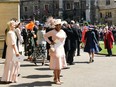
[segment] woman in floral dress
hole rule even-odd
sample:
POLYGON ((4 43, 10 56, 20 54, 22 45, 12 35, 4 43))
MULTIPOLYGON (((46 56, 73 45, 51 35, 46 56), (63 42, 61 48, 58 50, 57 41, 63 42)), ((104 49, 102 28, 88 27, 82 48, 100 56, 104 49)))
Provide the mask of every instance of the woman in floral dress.
POLYGON ((45 60, 47 57, 46 42, 45 39, 43 38, 45 37, 43 37, 46 32, 45 28, 41 27, 43 26, 41 25, 40 24, 37 32, 37 41, 39 52, 40 55, 39 55, 42 59, 42 65, 46 64, 45 63, 45 60))
POLYGON ((32 61, 33 60, 32 55, 32 54, 34 50, 35 45, 34 42, 34 37, 36 37, 35 32, 33 30, 34 26, 35 26, 33 22, 32 21, 25 26, 27 30, 27 38, 25 42, 26 47, 25 51, 25 55, 28 56, 28 59, 25 59, 25 61, 32 61))

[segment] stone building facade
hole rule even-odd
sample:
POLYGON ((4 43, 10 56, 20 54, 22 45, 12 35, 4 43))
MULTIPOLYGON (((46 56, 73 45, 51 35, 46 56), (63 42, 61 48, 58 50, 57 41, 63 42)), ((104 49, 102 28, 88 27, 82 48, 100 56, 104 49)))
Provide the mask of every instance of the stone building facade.
POLYGON ((55 16, 53 17, 58 17, 59 12, 58 14, 59 11, 59 0, 21 0, 21 17, 22 19, 35 18, 37 20, 41 20, 42 21, 47 17, 51 15, 55 16))
POLYGON ((0 35, 4 35, 4 31, 6 27, 6 23, 12 18, 15 18, 20 19, 20 13, 19 0, 0 0, 0 21, 1 19, 0 24, 0 35))
POLYGON ((99 15, 98 18, 99 22, 104 23, 108 23, 106 24, 112 25, 110 24, 116 25, 116 0, 98 0, 99 11, 99 15))
POLYGON ((3 48, 4 40, 4 36, 7 22, 12 18, 15 18, 20 19, 20 11, 19 0, 0 0, 0 57, 1 59, 3 48))
POLYGON ((86 2, 86 1, 87 0, 21 0, 21 18, 24 19, 31 18, 35 18, 35 19, 43 21, 45 18, 51 15, 55 17, 55 18, 59 18, 59 17, 63 19, 70 19, 81 20, 81 18, 84 18, 85 19, 86 2))

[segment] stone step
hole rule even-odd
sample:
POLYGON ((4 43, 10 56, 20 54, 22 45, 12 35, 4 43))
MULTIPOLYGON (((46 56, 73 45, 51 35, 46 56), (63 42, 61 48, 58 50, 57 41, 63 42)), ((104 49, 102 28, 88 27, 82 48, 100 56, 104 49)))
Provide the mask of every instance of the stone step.
POLYGON ((6 36, 1 34, 0 33, 0 38, 4 38, 6 36))

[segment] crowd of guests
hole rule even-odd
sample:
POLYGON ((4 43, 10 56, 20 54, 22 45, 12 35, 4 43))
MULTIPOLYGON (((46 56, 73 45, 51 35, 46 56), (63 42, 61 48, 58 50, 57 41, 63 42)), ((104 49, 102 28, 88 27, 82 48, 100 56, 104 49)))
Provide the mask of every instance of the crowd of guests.
POLYGON ((7 58, 5 59, 5 63, 3 75, 1 81, 8 83, 15 82, 17 82, 17 78, 19 74, 20 62, 13 60, 13 56, 16 55, 16 56, 23 55, 23 49, 24 51, 24 55, 29 57, 24 61, 32 61, 32 62, 36 61, 36 58, 33 58, 34 49, 37 48, 39 48, 38 52, 40 52, 40 55, 44 55, 44 57, 42 59, 42 65, 46 64, 45 63, 45 59, 49 60, 50 64, 50 69, 54 70, 53 71, 54 77, 53 81, 57 84, 61 84, 62 82, 60 79, 60 74, 62 69, 67 67, 67 63, 69 65, 74 65, 74 56, 81 56, 80 49, 82 47, 84 48, 84 52, 87 52, 89 56, 90 57, 89 62, 90 63, 94 62, 94 54, 99 52, 100 51, 101 51, 99 42, 100 40, 104 40, 104 46, 107 50, 108 54, 107 56, 112 56, 113 41, 116 45, 116 30, 115 26, 111 27, 107 26, 103 27, 97 27, 94 25, 89 24, 89 25, 80 26, 79 23, 77 23, 73 20, 66 22, 68 21, 63 21, 60 19, 56 19, 51 16, 51 17, 48 18, 44 24, 39 23, 39 21, 32 21, 32 20, 25 24, 25 23, 20 22, 19 23, 17 19, 12 19, 8 22, 7 27, 5 31, 5 41, 3 54, 3 58, 7 58), (24 49, 23 48, 22 44, 23 46, 24 44, 24 49))

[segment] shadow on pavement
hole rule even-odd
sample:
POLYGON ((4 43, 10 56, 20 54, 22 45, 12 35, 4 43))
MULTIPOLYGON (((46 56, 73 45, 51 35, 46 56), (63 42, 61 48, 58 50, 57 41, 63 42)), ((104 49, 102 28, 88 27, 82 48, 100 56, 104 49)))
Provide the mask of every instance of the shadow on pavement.
POLYGON ((88 64, 90 63, 88 61, 85 61, 81 62, 74 62, 76 63, 80 63, 85 64, 83 63, 88 64))
POLYGON ((49 78, 54 76, 50 75, 30 75, 28 76, 24 76, 21 78, 33 78, 31 79, 36 78, 49 78))
POLYGON ((105 54, 96 54, 95 57, 101 57, 105 58, 110 57, 116 57, 116 55, 108 56, 105 54))
POLYGON ((0 62, 0 64, 4 64, 6 62, 0 62))
POLYGON ((38 66, 40 65, 35 65, 34 62, 31 66, 31 64, 25 64, 23 65, 22 63, 21 67, 33 67, 38 66))
MULTIPOLYGON (((95 53, 98 55, 104 55, 104 56, 108 54, 99 53, 95 53)), ((112 56, 116 56, 116 54, 112 54, 112 56)))
POLYGON ((50 68, 44 68, 46 67, 42 68, 37 68, 34 70, 42 70, 42 71, 46 70, 50 70, 50 68))
MULTIPOLYGON (((2 77, 0 77, 0 85, 2 84, 2 85, 7 85, 7 84, 10 84, 11 82, 1 81, 1 79, 2 77)), ((0 86, 1 87, 1 86, 0 86)))
POLYGON ((29 83, 20 84, 16 85, 11 85, 8 87, 36 87, 49 86, 53 86, 51 85, 55 83, 50 81, 46 81, 42 82, 38 81, 37 82, 29 83))
POLYGON ((95 55, 95 57, 103 57, 103 58, 107 56, 103 55, 95 55))

